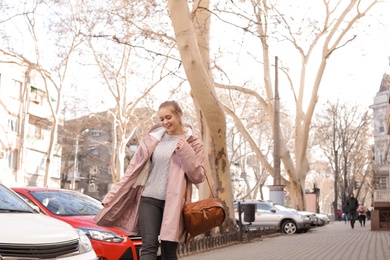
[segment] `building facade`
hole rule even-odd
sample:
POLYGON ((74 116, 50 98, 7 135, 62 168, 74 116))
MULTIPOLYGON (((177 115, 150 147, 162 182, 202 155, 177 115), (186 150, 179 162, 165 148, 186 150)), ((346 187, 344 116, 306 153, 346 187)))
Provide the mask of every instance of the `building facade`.
MULTIPOLYGON (((35 64, 18 55, 0 50, 0 171, 0 181, 9 186, 44 186, 45 171, 47 158, 46 156, 49 148, 51 127, 53 123, 53 118, 49 104, 47 89, 53 89, 54 86, 46 84, 41 75, 42 70, 35 64)), ((55 148, 54 155, 50 163, 50 168, 49 175, 47 179, 47 186, 52 187, 60 187, 61 146, 57 144, 57 140, 53 140, 55 148)), ((56 102, 53 98, 51 102, 56 102)))
MULTIPOLYGON (((69 120, 65 120, 63 128, 60 129, 59 140, 63 148, 62 155, 62 175, 67 177, 63 180, 62 187, 65 188, 78 190, 101 200, 110 189, 113 183, 112 168, 116 163, 113 159, 112 154, 117 152, 115 148, 118 144, 118 136, 114 136, 113 126, 114 120, 112 110, 103 112, 97 113, 93 113, 77 118, 69 120)), ((143 137, 151 125, 156 122, 153 116, 156 111, 145 109, 135 109, 136 120, 128 122, 128 133, 133 133, 126 147, 124 162, 123 174, 135 150, 138 145, 139 139, 143 137), (139 126, 136 126, 145 119, 150 119, 139 126)))
POLYGON ((373 182, 374 192, 373 205, 374 209, 371 215, 372 220, 371 225, 372 230, 390 230, 390 152, 390 144, 389 103, 390 71, 384 73, 378 93, 374 98, 374 104, 370 107, 373 109, 374 123, 374 146, 373 150, 374 158, 374 162, 372 167, 373 173, 373 182))

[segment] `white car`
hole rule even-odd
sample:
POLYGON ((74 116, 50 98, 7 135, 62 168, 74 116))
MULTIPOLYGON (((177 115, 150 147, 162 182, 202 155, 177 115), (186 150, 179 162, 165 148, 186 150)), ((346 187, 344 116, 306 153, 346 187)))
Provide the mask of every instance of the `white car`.
POLYGON ((27 259, 31 260, 40 259, 83 260, 96 260, 97 256, 93 250, 89 239, 82 230, 75 229, 68 224, 62 221, 41 214, 32 207, 24 200, 8 188, 0 183, 0 259, 27 259))

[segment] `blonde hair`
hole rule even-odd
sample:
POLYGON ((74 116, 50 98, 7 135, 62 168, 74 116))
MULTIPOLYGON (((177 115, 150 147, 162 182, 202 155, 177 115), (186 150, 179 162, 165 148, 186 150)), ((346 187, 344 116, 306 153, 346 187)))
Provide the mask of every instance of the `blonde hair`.
POLYGON ((160 103, 159 109, 168 107, 171 108, 170 110, 177 115, 181 120, 181 118, 183 114, 182 110, 179 105, 176 101, 166 101, 161 104, 160 103))

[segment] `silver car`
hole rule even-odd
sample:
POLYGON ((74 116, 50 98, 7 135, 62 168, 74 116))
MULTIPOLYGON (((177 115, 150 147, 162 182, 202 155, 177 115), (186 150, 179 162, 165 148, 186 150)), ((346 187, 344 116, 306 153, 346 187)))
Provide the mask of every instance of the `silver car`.
POLYGON ((249 225, 250 228, 267 227, 271 228, 275 228, 286 234, 294 234, 298 232, 306 232, 310 229, 311 225, 311 220, 307 216, 299 214, 296 212, 289 211, 288 209, 281 205, 273 204, 271 202, 259 200, 243 200, 241 201, 235 201, 234 204, 235 217, 237 222, 239 222, 239 216, 238 205, 240 202, 241 212, 241 219, 243 225, 249 225), (245 217, 244 209, 247 204, 255 204, 255 220, 251 223, 244 221, 245 217))

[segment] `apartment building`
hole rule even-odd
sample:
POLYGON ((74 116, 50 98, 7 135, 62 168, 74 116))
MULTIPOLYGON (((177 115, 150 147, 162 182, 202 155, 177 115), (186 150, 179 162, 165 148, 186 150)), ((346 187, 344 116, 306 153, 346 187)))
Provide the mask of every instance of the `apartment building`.
POLYGON ((389 70, 383 75, 379 90, 374 99, 374 104, 369 107, 373 109, 374 123, 374 146, 373 150, 374 156, 374 163, 372 168, 374 181, 373 185, 374 189, 373 205, 374 209, 371 216, 372 221, 371 226, 371 230, 390 230, 390 153, 390 115, 389 117, 390 110, 389 94, 390 82, 390 72, 389 70))
MULTIPOLYGON (((53 102, 57 102, 53 98, 49 96, 46 89, 53 89, 53 85, 44 85, 49 83, 44 81, 37 65, 29 61, 20 55, 0 50, 0 181, 10 186, 44 186, 45 171, 46 165, 46 157, 50 141, 50 131, 53 124, 53 119, 49 104, 48 97, 53 102)), ((52 187, 60 187, 61 179, 60 171, 61 159, 61 147, 54 139, 55 151, 50 164, 50 171, 47 180, 47 186, 52 187)))
MULTIPOLYGON (((118 136, 113 134, 113 124, 115 121, 113 115, 113 110, 110 110, 97 113, 91 113, 84 116, 69 120, 65 120, 64 125, 59 131, 59 141, 63 147, 62 156, 62 175, 67 176, 63 186, 65 188, 78 190, 84 193, 100 199, 109 191, 113 183, 111 166, 116 164, 112 160, 111 155, 116 152, 115 147, 118 143, 118 136)), ((126 146, 123 172, 124 172, 138 144, 140 138, 144 136, 151 125, 156 120, 152 117, 156 112, 147 108, 140 108, 135 110, 136 117, 129 115, 129 118, 134 118, 134 121, 130 121, 128 125, 129 131, 133 134, 126 146), (145 119, 148 121, 139 125, 145 119)))

